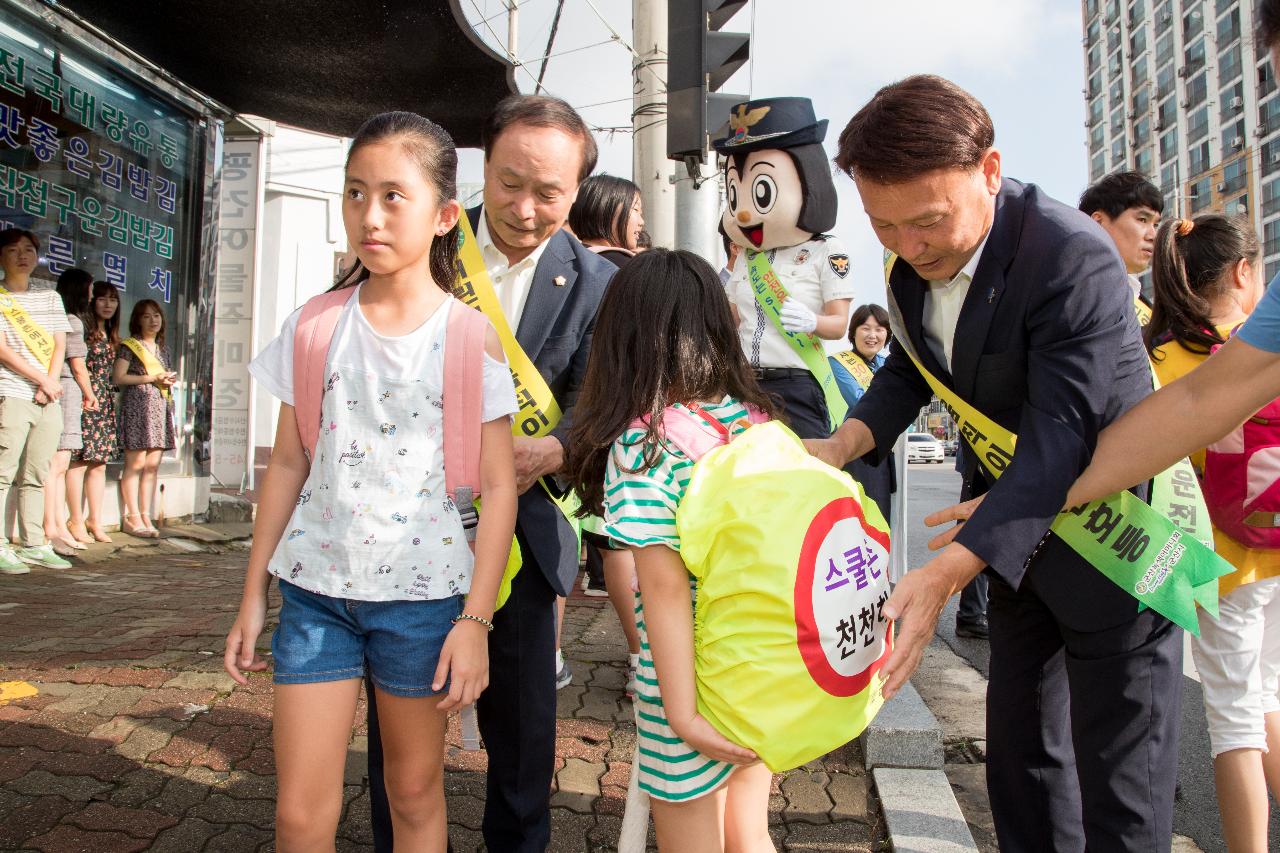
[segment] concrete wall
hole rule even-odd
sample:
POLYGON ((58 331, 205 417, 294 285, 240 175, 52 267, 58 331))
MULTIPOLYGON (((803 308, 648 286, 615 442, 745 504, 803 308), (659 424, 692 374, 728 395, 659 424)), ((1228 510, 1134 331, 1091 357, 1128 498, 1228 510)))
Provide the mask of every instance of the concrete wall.
MULTIPOLYGON (((336 259, 348 248, 341 220, 340 204, 347 140, 268 123, 266 146, 267 169, 262 227, 261 260, 255 311, 255 355, 277 335, 289 314, 310 297, 332 285, 336 259)), ((279 402, 255 382, 253 437, 259 463, 265 462, 265 451, 273 442, 279 402)))

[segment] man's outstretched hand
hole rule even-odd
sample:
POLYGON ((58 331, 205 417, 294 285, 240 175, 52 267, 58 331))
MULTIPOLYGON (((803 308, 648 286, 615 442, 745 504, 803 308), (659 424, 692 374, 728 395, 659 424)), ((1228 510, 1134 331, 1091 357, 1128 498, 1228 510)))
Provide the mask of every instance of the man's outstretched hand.
POLYGON ((848 462, 844 455, 845 451, 843 445, 833 437, 826 439, 804 439, 803 442, 808 453, 819 460, 835 468, 843 468, 848 462))
POLYGON ((967 501, 947 507, 929 515, 924 518, 924 524, 928 527, 937 527, 948 522, 955 521, 955 525, 949 529, 933 537, 928 543, 928 548, 933 551, 939 551, 952 542, 962 529, 964 524, 974 513, 986 495, 982 495, 967 501))
POLYGON ((963 588, 984 566, 983 561, 963 545, 954 542, 923 566, 908 572, 896 586, 883 611, 886 616, 899 624, 892 653, 881 674, 884 679, 883 692, 886 700, 896 694, 917 668, 925 649, 933 636, 938 617, 948 598, 963 588))

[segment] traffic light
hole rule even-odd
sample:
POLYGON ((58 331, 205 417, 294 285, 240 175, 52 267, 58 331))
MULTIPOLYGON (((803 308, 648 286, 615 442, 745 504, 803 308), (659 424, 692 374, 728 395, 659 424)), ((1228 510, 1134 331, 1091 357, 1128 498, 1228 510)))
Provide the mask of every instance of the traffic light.
POLYGON ((721 28, 746 4, 747 0, 669 0, 668 9, 667 152, 669 159, 688 161, 692 157, 701 162, 703 153, 709 146, 709 138, 727 124, 730 107, 747 99, 745 95, 727 94, 716 91, 748 60, 750 33, 720 32, 721 28))

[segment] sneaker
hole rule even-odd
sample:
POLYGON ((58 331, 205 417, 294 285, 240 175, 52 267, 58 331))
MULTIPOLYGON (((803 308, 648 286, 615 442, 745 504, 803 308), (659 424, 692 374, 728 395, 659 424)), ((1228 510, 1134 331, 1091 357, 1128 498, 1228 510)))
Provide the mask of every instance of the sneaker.
POLYGON ((25 563, 56 569, 72 568, 72 563, 58 555, 54 551, 52 545, 47 543, 40 546, 26 547, 19 549, 16 553, 18 558, 25 563))
POLYGON ((589 572, 584 575, 582 583, 582 591, 584 595, 591 597, 608 597, 608 592, 603 579, 596 580, 589 572))
POLYGON ((556 680, 555 685, 557 691, 569 685, 572 681, 572 674, 567 665, 567 662, 562 661, 556 675, 556 680))
POLYGON ((18 555, 14 551, 8 544, 0 545, 0 573, 16 575, 30 573, 29 567, 19 559, 18 555))
POLYGON ((634 700, 637 688, 637 663, 629 663, 628 668, 628 674, 624 692, 627 699, 634 700))

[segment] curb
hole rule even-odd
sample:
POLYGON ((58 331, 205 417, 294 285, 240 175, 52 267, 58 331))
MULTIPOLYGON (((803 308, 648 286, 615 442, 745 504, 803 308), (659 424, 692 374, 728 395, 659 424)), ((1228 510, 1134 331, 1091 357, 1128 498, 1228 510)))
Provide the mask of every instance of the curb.
POLYGON ((881 801, 891 846, 895 853, 977 853, 976 845, 945 775, 941 770, 877 768, 871 772, 881 801))
POLYGON ((866 769, 881 768, 940 769, 944 766, 944 753, 941 727, 933 714, 909 681, 895 696, 886 702, 875 718, 861 735, 866 769))
POLYGON ((871 772, 884 814, 891 847, 897 853, 978 853, 975 842, 944 772, 944 754, 941 728, 936 718, 909 681, 883 708, 861 736, 866 768, 871 772))

